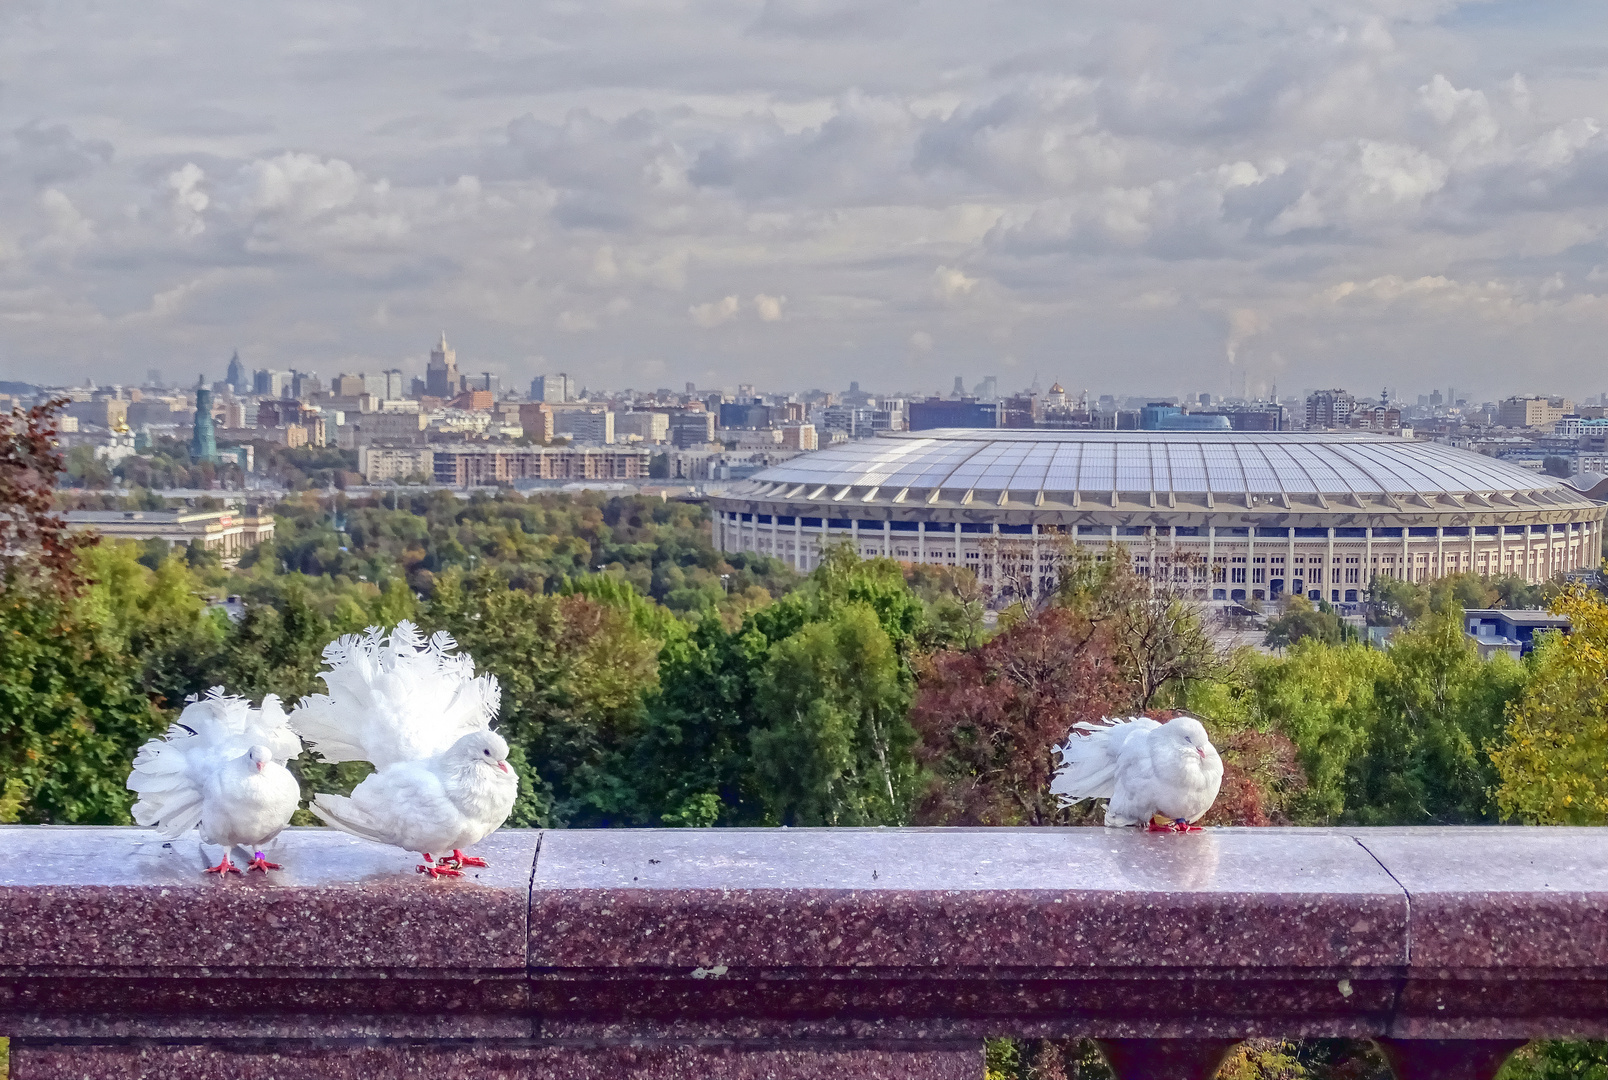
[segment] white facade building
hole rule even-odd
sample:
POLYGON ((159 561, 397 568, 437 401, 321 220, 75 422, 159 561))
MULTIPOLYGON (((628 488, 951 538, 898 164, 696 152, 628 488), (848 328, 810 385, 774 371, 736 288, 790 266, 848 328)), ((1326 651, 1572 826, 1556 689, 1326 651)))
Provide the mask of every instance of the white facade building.
POLYGON ((1531 583, 1600 562, 1606 506, 1553 478, 1463 450, 1372 434, 1134 432, 946 429, 846 442, 765 469, 713 498, 717 548, 763 552, 803 570, 814 568, 825 545, 848 541, 864 556, 972 567, 995 601, 1052 587, 1059 544, 1122 545, 1142 575, 1165 578, 1200 599, 1271 600, 1291 591, 1334 602, 1357 602, 1375 575, 1420 582, 1456 572, 1516 575, 1531 583))

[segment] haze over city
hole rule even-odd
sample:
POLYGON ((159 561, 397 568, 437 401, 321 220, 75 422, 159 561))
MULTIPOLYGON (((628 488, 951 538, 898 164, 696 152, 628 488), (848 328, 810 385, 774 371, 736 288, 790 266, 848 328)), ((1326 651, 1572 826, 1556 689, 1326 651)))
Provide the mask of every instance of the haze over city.
POLYGON ((1460 3, 1443 0, 1101 6, 768 0, 762 3, 386 5, 285 3, 225 6, 7 3, 0 14, 0 380, 137 383, 151 367, 218 378, 235 348, 249 368, 423 371, 429 345, 446 328, 466 369, 516 383, 559 369, 594 387, 721 386, 947 391, 954 375, 1120 393, 1295 391, 1339 384, 1360 394, 1457 386, 1486 401, 1521 393, 1597 395, 1606 303, 1604 99, 1606 10, 1590 3, 1460 3))

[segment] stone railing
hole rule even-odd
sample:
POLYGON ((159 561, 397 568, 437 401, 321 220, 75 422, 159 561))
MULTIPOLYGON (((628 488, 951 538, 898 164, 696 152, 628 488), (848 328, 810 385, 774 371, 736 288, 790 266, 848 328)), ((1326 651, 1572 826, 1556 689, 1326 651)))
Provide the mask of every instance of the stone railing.
POLYGON ((981 1078, 983 1037, 1095 1037, 1122 1078, 1206 1078, 1235 1041, 1249 1037, 1374 1037, 1405 1080, 1490 1077, 1512 1048, 1536 1037, 1604 1037, 1608 1022, 1608 830, 1490 828, 1214 830, 1183 836, 1091 829, 659 830, 500 832, 478 850, 492 865, 461 880, 433 882, 413 872, 412 857, 320 829, 290 830, 273 857, 286 868, 268 877, 207 878, 195 839, 165 845, 135 828, 0 827, 0 1034, 10 1035, 15 1080, 69 1077, 383 1078, 392 1076, 622 1078, 981 1078))

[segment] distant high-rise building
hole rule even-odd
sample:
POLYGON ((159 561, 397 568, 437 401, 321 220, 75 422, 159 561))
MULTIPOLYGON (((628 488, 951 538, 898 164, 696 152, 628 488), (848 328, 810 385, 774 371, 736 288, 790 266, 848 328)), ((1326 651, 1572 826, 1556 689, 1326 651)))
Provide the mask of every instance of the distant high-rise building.
POLYGON ((956 375, 952 391, 952 396, 956 398, 960 398, 965 396, 964 382, 963 377, 956 375))
POLYGON ((218 460, 214 422, 212 414, 212 392, 204 386, 204 376, 196 390, 196 407, 190 451, 192 460, 199 462, 205 461, 210 462, 218 460))
POLYGON ((1000 426, 1000 405, 993 403, 981 403, 968 399, 955 401, 929 397, 926 401, 911 401, 908 407, 908 430, 914 431, 950 427, 981 428, 995 428, 1000 426))
POLYGON ((538 376, 532 381, 530 395, 533 400, 551 403, 564 403, 575 399, 575 389, 574 380, 564 373, 538 376))
POLYGON ((292 370, 289 383, 288 394, 297 400, 305 401, 321 393, 323 388, 321 381, 315 372, 307 372, 292 370))
POLYGON ((1498 412, 1498 422, 1501 426, 1515 428, 1524 427, 1550 430, 1560 419, 1574 411, 1573 403, 1565 397, 1512 397, 1501 401, 1498 412))
POLYGON ((604 444, 611 444, 615 441, 614 412, 604 408, 571 408, 556 411, 554 415, 554 434, 570 436, 574 442, 604 444))
POLYGON ((400 400, 406 397, 406 389, 403 374, 400 369, 387 369, 383 372, 384 384, 383 400, 400 400))
POLYGON ((226 382, 232 391, 237 394, 243 394, 249 392, 251 384, 247 380, 246 371, 239 357, 238 350, 235 350, 227 368, 226 382))
POLYGON ((691 395, 696 393, 696 388, 694 382, 689 381, 685 383, 685 393, 691 395))
POLYGON ((157 368, 151 368, 147 370, 146 385, 153 387, 161 387, 163 385, 163 378, 161 370, 157 368))
POLYGON ((466 375, 461 377, 464 390, 479 390, 492 393, 494 397, 500 394, 500 376, 489 372, 483 372, 472 376, 466 375))
POLYGON ((443 331, 439 342, 431 351, 426 374, 426 390, 429 396, 445 398, 456 396, 460 389, 455 352, 448 344, 443 331))
POLYGON ((1357 405, 1355 397, 1340 389, 1314 391, 1306 398, 1306 428, 1311 429, 1340 428, 1349 426, 1351 416, 1357 405))
POLYGON ((266 369, 261 369, 254 372, 252 392, 258 395, 278 398, 283 396, 290 386, 292 376, 288 372, 266 369))
POLYGON ((555 433, 553 410, 545 402, 521 403, 518 410, 519 418, 525 437, 543 444, 551 442, 555 433))

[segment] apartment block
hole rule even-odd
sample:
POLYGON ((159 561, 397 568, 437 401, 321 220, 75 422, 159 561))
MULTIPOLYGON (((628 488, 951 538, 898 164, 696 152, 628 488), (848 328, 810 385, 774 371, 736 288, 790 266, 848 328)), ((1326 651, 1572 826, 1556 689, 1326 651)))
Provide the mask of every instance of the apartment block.
POLYGON ((1499 425, 1512 428, 1541 428, 1550 429, 1566 416, 1574 412, 1573 402, 1563 397, 1516 396, 1503 400, 1499 406, 1497 421, 1499 425))
POLYGON ((648 477, 650 452, 642 449, 562 448, 435 450, 433 461, 435 483, 458 487, 480 486, 534 480, 642 480, 648 477))

